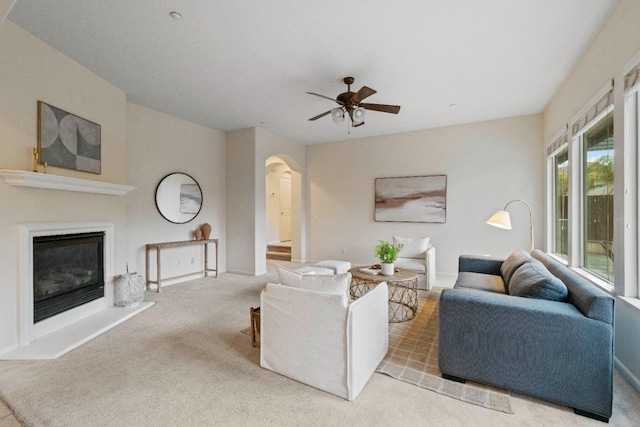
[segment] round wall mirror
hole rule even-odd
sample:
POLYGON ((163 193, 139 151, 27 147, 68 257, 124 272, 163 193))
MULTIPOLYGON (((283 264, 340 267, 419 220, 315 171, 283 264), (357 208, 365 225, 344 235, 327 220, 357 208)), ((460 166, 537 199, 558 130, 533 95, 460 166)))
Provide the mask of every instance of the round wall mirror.
POLYGON ((175 172, 166 176, 161 180, 156 189, 155 199, 157 208, 160 213, 164 218, 173 223, 180 224, 186 223, 194 219, 200 211, 202 206, 202 192, 198 183, 190 176, 184 173, 175 172))

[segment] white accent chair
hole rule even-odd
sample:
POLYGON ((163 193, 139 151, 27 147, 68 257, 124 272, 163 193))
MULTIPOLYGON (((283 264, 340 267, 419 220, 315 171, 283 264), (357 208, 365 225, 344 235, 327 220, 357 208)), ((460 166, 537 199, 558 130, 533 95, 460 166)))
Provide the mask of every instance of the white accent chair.
POLYGON ((436 279, 436 269, 435 265, 436 253, 436 248, 429 243, 430 237, 417 238, 393 236, 393 241, 394 245, 400 243, 404 245, 403 249, 399 253, 394 265, 400 268, 415 270, 418 274, 418 289, 430 290, 435 283, 436 279))
POLYGON ((365 386, 388 351, 388 289, 386 283, 382 283, 357 300, 350 301, 347 293, 351 278, 351 273, 334 276, 312 275, 300 275, 298 286, 268 283, 261 294, 261 348, 260 363, 262 367, 303 383, 351 401, 355 399, 365 386), (316 290, 324 286, 321 282, 328 283, 328 278, 337 278, 328 285, 333 288, 328 292, 316 290))

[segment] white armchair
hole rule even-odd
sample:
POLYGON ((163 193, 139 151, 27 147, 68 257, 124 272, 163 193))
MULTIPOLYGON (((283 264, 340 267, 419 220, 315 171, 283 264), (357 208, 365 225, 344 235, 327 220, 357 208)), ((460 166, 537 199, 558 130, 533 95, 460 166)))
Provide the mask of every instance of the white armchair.
MULTIPOLYGON (((310 290, 308 286, 297 287, 268 283, 261 294, 261 355, 260 362, 262 367, 306 384, 349 400, 354 400, 365 386, 388 351, 388 289, 386 283, 382 283, 359 299, 350 302, 346 292, 341 294, 310 290)), ((305 276, 302 281, 319 280, 319 276, 305 276)), ((351 275, 346 273, 347 278, 351 282, 351 275)))
POLYGON ((435 247, 430 244, 429 237, 421 238, 413 238, 393 236, 393 244, 403 243, 404 247, 400 252, 397 259, 394 263, 396 267, 414 270, 418 273, 418 288, 423 289, 430 290, 435 283, 436 277, 436 269, 435 265, 436 251, 435 247))

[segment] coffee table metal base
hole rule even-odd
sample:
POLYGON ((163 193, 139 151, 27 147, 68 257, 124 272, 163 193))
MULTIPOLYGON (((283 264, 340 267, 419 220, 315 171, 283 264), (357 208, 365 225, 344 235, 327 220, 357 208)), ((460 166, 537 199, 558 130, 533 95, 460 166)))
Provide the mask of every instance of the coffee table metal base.
POLYGON ((367 274, 359 271, 360 267, 356 267, 348 271, 352 274, 352 282, 350 288, 350 294, 352 299, 356 299, 362 296, 378 284, 382 282, 386 282, 389 290, 389 323, 395 323, 402 322, 410 320, 414 318, 416 314, 418 306, 418 283, 417 274, 409 270, 401 269, 392 276, 374 275, 367 274))

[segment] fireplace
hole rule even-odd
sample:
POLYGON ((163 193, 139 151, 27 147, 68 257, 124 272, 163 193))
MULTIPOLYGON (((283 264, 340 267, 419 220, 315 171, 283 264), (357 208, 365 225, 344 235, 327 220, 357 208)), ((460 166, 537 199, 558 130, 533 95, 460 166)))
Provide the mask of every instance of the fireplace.
POLYGON ((133 307, 117 307, 113 306, 114 286, 114 224, 109 222, 93 221, 89 222, 27 223, 18 225, 19 234, 18 333, 18 344, 0 355, 1 360, 52 359, 57 358, 154 305, 154 302, 143 302, 133 307), (44 315, 36 314, 40 309, 37 303, 65 294, 58 303, 45 304, 44 315), (39 266, 41 257, 56 269, 65 265, 62 272, 51 273, 39 266), (77 265, 67 267, 67 258, 78 258, 77 265), (58 255, 58 250, 65 251, 69 249, 73 255, 58 255), (75 290, 68 288, 68 282, 73 282, 75 290), (59 305, 66 306, 66 311, 59 310, 59 305), (43 281, 40 276, 47 277, 49 281, 43 281), (59 249, 50 250, 56 246, 63 246, 59 249), (37 255, 44 248, 44 255, 37 255), (60 280, 62 276, 71 280, 60 280))
POLYGON ((19 321, 19 346, 24 347, 65 327, 82 323, 87 317, 103 312, 113 305, 113 292, 114 224, 106 222, 62 222, 58 223, 31 223, 19 225, 20 242, 19 247, 20 280, 18 297, 19 321), (83 253, 77 266, 66 266, 67 272, 48 272, 39 266, 42 257, 46 263, 52 259, 56 269, 67 263, 67 255, 59 256, 59 251, 63 252, 67 251, 83 253), (102 240, 101 245, 92 239, 102 240), (75 289, 71 289, 70 283, 74 284, 75 289), (69 280, 59 280, 64 276, 69 280), (54 250, 55 245, 62 247, 54 250), (37 255, 44 248, 43 254, 37 255), (98 260, 103 262, 98 267, 98 260), (56 257, 63 259, 55 261, 56 257))
POLYGON ((40 236, 33 237, 33 322, 37 323, 51 317, 105 296, 104 285, 104 232, 81 233, 40 236))

